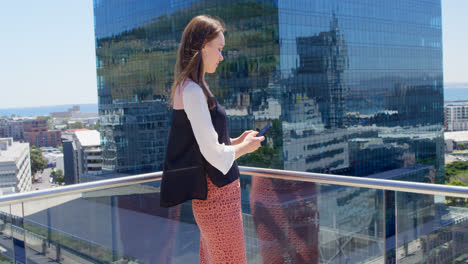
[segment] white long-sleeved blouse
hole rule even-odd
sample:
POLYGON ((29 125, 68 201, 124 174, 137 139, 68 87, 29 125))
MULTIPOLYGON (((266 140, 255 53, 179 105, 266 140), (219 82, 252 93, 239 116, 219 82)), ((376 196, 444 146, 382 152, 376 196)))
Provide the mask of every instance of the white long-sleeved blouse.
POLYGON ((184 110, 190 122, 196 140, 200 148, 201 153, 206 160, 213 166, 219 170, 225 175, 232 166, 235 159, 235 150, 233 146, 218 143, 218 135, 213 126, 206 98, 200 86, 194 82, 190 82, 183 90, 183 100, 184 110))

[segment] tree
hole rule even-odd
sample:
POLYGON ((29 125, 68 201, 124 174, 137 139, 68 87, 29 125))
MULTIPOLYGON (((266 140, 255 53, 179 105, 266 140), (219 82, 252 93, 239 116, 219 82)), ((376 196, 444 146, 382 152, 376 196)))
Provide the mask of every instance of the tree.
POLYGON ((249 166, 256 167, 267 168, 284 169, 281 160, 281 148, 272 148, 268 145, 266 145, 261 147, 256 151, 243 156, 238 159, 238 163, 243 166, 249 166))
POLYGON ((265 138, 271 137, 273 140, 273 146, 267 145, 265 140, 262 146, 257 151, 243 156, 238 159, 238 163, 244 166, 248 166, 266 168, 284 169, 282 158, 282 135, 283 137, 281 121, 282 120, 276 119, 271 121, 272 127, 265 135, 265 138))
POLYGON ((72 129, 77 129, 84 128, 84 124, 82 122, 78 121, 75 122, 70 124, 69 123, 69 127, 72 129))
POLYGON ((36 174, 38 171, 42 171, 41 172, 46 168, 48 163, 46 159, 42 156, 42 154, 41 150, 33 146, 33 147, 30 148, 30 152, 31 168, 32 175, 36 174))
POLYGON ((64 181, 64 178, 63 171, 59 169, 60 170, 57 170, 55 174, 56 178, 56 183, 61 185, 64 181))
POLYGON ((90 127, 90 129, 99 131, 99 122, 96 122, 95 124, 90 127))
POLYGON ((47 120, 47 127, 50 129, 54 129, 54 125, 52 123, 52 119, 50 118, 48 119, 47 120))
MULTIPOLYGON (((467 201, 468 199, 458 197, 454 197, 446 196, 446 201, 448 205, 453 206, 462 207, 466 207, 467 205, 467 201)), ((452 181, 447 185, 460 186, 467 187, 468 185, 468 184, 458 181, 452 181)))
POLYGON ((468 161, 455 161, 445 166, 445 177, 446 183, 450 183, 451 181, 456 180, 458 176, 465 177, 462 175, 466 174, 466 171, 468 171, 468 161))

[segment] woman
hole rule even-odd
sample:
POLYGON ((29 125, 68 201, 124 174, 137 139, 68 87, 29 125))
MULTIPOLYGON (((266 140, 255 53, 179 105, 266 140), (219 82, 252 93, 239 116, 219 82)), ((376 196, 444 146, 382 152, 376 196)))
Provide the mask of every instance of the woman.
POLYGON ((222 52, 225 42, 223 33, 225 29, 221 21, 204 15, 193 18, 184 30, 178 52, 174 83, 171 96, 173 109, 172 121, 165 161, 161 189, 161 206, 167 207, 179 204, 192 199, 193 214, 200 229, 200 263, 246 263, 246 259, 241 209, 239 174, 236 159, 259 148, 265 137, 256 137, 257 131, 246 131, 236 139, 229 139, 226 114, 222 106, 218 104, 205 81, 205 73, 214 73, 219 63, 223 59, 222 52))

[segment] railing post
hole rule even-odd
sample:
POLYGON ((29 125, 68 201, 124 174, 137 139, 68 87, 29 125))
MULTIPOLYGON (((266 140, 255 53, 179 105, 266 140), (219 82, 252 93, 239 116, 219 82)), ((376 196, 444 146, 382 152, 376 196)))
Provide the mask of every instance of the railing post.
POLYGON ((47 254, 47 244, 45 239, 42 239, 41 244, 42 251, 42 255, 46 256, 47 254))
POLYGON ((56 260, 59 264, 61 261, 61 247, 60 243, 57 243, 56 246, 56 260))
POLYGON ((393 192, 395 204, 394 202, 394 210, 395 214, 394 218, 395 234, 395 263, 398 264, 398 223, 398 200, 397 198, 398 194, 397 192, 393 192))
POLYGON ((118 208, 115 208, 118 206, 116 198, 116 196, 111 196, 110 199, 111 199, 110 203, 111 217, 112 247, 112 257, 113 261, 117 261, 119 256, 118 256, 117 235, 118 225, 117 227, 118 208))
POLYGON ((397 220, 396 219, 396 205, 397 207, 395 196, 396 198, 396 191, 384 191, 384 230, 385 230, 384 234, 385 244, 385 252, 384 259, 385 263, 396 263, 397 251, 396 253, 397 245, 397 240, 396 235, 397 231, 396 224, 397 220))
POLYGON ((24 206, 24 202, 21 203, 22 220, 23 236, 24 254, 24 258, 25 264, 27 264, 28 263, 27 254, 26 234, 25 221, 24 206))
POLYGON ((51 223, 50 208, 47 208, 47 236, 47 240, 48 244, 47 242, 48 247, 50 247, 51 239, 51 223))
POLYGON ((452 257, 453 255, 452 262, 454 264, 455 264, 455 260, 456 252, 455 248, 456 244, 456 237, 454 231, 454 226, 451 227, 452 241, 451 247, 452 251, 452 257))
POLYGON ((13 226, 12 208, 12 206, 10 203, 9 208, 10 226, 11 245, 12 246, 13 260, 16 261, 16 254, 14 241, 13 226))

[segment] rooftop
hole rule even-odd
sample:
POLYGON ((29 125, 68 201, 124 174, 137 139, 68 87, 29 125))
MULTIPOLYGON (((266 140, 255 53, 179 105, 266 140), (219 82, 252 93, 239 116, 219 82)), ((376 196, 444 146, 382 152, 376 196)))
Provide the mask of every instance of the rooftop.
POLYGON ((6 150, 0 150, 0 162, 11 162, 11 161, 15 162, 21 155, 25 150, 29 150, 29 143, 12 142, 12 145, 9 145, 6 150))
POLYGON ((94 130, 88 130, 86 131, 76 131, 75 133, 76 137, 80 143, 83 147, 94 146, 100 146, 100 134, 98 131, 94 130))
POLYGON ((445 132, 444 134, 445 140, 450 139, 457 142, 461 142, 468 141, 468 131, 457 131, 455 132, 445 132))
POLYGON ((87 131, 90 129, 84 128, 80 128, 76 129, 67 129, 66 132, 72 132, 83 131, 87 131))

